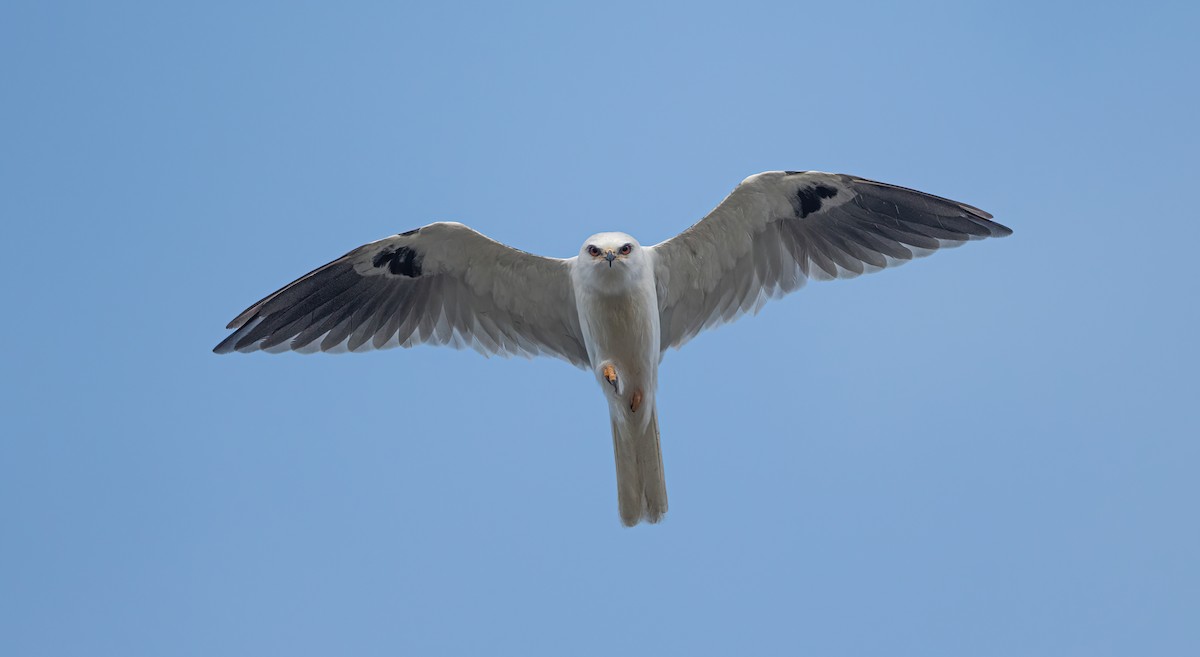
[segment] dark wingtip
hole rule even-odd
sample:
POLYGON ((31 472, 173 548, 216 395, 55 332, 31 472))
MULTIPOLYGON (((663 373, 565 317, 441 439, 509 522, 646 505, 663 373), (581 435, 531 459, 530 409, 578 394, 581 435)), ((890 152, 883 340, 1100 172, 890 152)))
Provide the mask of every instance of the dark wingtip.
MULTIPOLYGON (((248 327, 252 329, 253 325, 244 325, 237 325, 237 330, 230 334, 217 345, 213 348, 213 352, 219 354, 225 354, 243 350, 246 345, 241 343, 248 337, 248 327)), ((257 326, 257 321, 252 323, 257 326)))
POLYGON ((248 308, 233 319, 226 325, 226 329, 237 329, 249 322, 262 306, 267 301, 275 296, 274 294, 248 308))
POLYGON ((1009 236, 1013 233, 1012 229, 993 220, 993 215, 985 211, 970 205, 962 203, 958 203, 959 207, 969 213, 974 223, 983 226, 988 232, 987 237, 992 237, 997 238, 1009 236))
POLYGON ((240 330, 249 322, 253 320, 253 316, 261 304, 261 302, 243 312, 228 323, 225 328, 236 331, 228 336, 212 349, 213 353, 220 354, 225 354, 230 353, 236 350, 235 339, 239 337, 243 332, 240 330))
POLYGON ((962 203, 958 203, 959 206, 970 214, 983 219, 989 220, 993 219, 993 215, 990 213, 970 205, 962 203))

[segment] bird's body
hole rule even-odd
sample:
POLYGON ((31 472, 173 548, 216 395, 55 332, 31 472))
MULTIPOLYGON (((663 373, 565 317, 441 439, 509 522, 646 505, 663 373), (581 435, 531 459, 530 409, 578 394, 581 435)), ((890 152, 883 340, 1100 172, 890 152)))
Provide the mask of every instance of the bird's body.
POLYGON ((657 522, 667 510, 656 406, 658 367, 666 348, 679 347, 704 329, 757 310, 768 300, 800 288, 808 278, 843 278, 878 270, 967 241, 1012 233, 978 208, 916 191, 846 175, 817 172, 768 172, 747 178, 708 216, 673 239, 647 248, 625 233, 601 233, 590 237, 572 259, 547 258, 512 249, 457 223, 438 222, 365 245, 297 280, 247 309, 228 325, 235 330, 213 351, 353 351, 420 344, 448 344, 497 355, 552 355, 592 372, 609 406, 616 464, 619 508, 623 523, 657 522))
POLYGON ((578 309, 581 330, 587 350, 589 363, 608 402, 616 457, 620 513, 625 524, 635 524, 642 516, 656 522, 666 510, 666 493, 662 470, 655 402, 658 368, 661 356, 659 314, 654 272, 651 262, 636 240, 624 233, 601 233, 589 238, 571 265, 570 273, 578 309), (600 255, 589 255, 591 249, 599 251, 600 255))

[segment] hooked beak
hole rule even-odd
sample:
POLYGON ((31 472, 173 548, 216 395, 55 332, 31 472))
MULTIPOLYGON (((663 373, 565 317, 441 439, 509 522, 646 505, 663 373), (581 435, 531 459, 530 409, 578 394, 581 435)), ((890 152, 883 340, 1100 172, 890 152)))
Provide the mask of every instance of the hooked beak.
POLYGON ((610 269, 612 264, 616 257, 615 253, 611 250, 606 252, 605 258, 608 262, 610 269))

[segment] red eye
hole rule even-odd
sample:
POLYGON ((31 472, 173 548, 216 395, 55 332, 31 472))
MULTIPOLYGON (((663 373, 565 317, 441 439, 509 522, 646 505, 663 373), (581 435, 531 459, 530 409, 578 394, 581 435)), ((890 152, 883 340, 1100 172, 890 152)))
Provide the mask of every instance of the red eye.
POLYGON ((593 245, 589 245, 587 248, 587 253, 592 256, 595 257, 600 255, 600 251, 597 247, 593 245))
POLYGON ((619 253, 622 255, 627 255, 631 253, 632 249, 632 245, 627 243, 621 247, 619 253))

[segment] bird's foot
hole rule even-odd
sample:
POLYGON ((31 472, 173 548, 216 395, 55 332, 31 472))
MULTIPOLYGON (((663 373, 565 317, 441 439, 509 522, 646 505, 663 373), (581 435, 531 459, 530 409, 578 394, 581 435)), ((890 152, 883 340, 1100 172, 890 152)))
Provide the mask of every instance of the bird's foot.
POLYGON ((643 398, 642 390, 639 388, 633 392, 630 402, 630 411, 636 413, 642 404, 643 398))
POLYGON ((602 366, 601 373, 603 378, 613 387, 615 392, 619 392, 618 383, 618 379, 615 368, 611 363, 606 363, 602 366))

